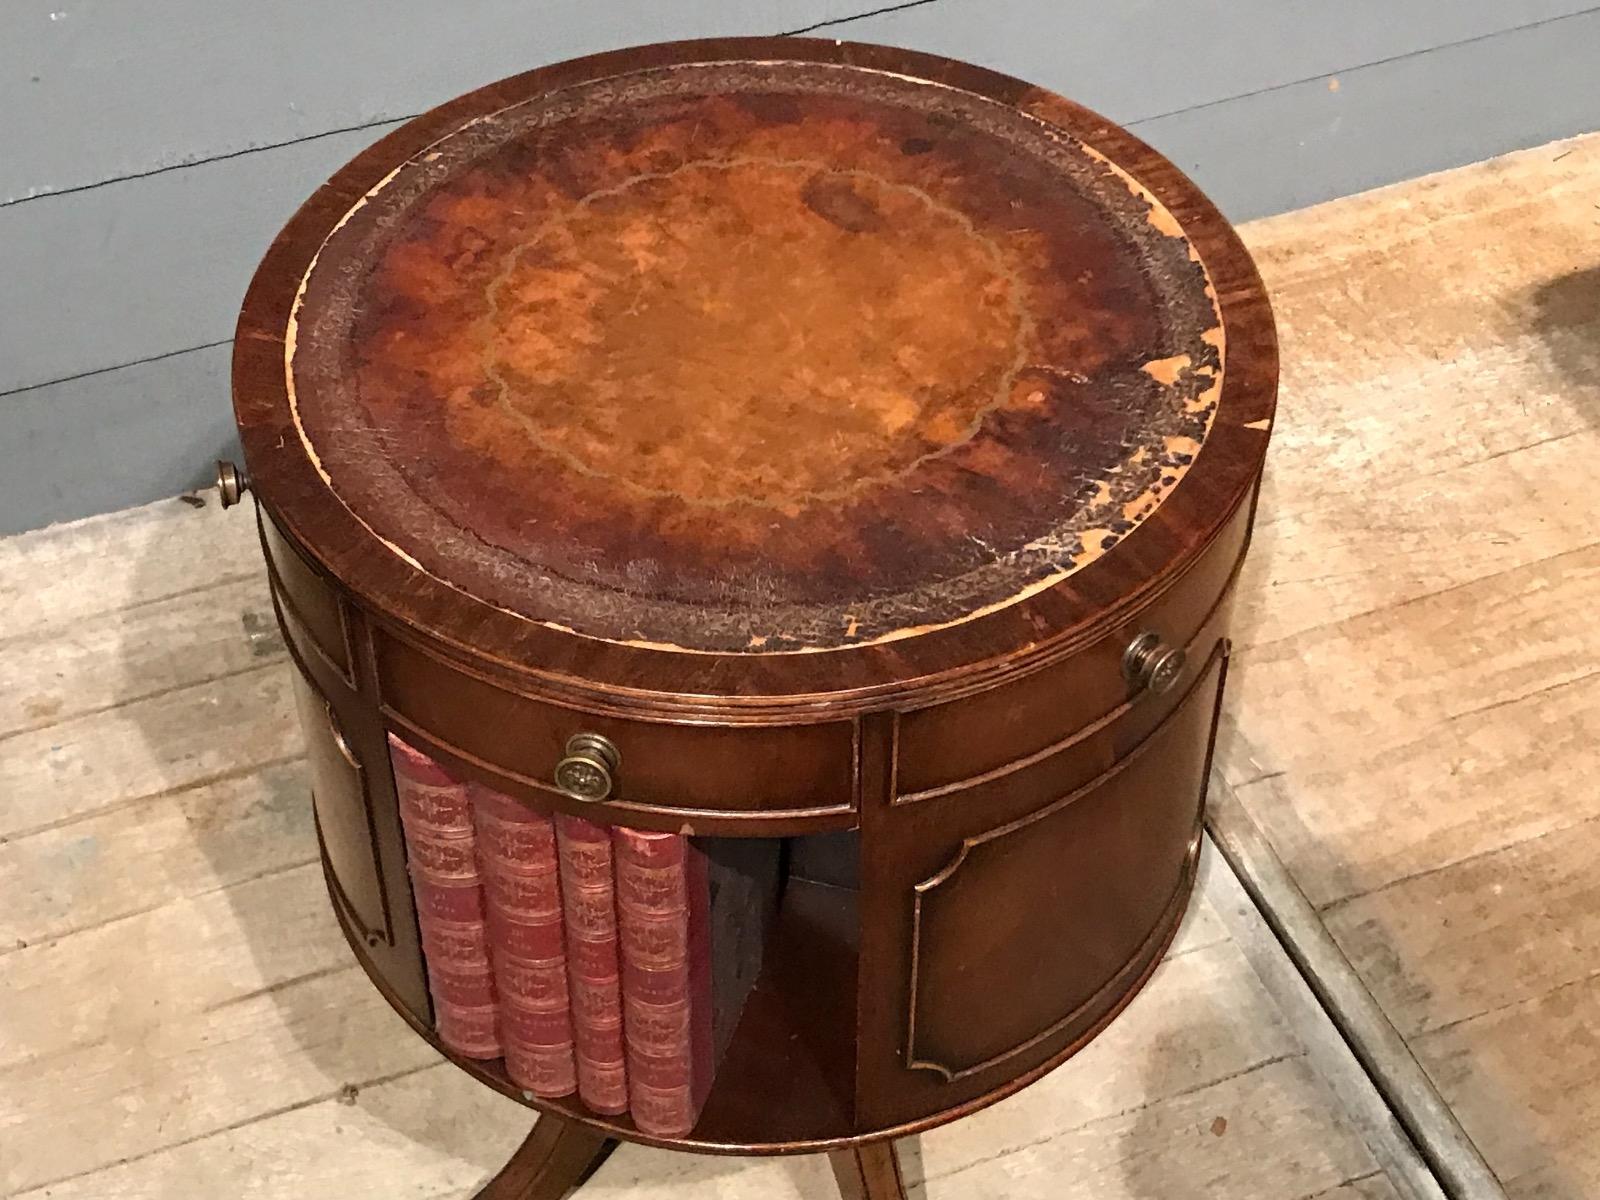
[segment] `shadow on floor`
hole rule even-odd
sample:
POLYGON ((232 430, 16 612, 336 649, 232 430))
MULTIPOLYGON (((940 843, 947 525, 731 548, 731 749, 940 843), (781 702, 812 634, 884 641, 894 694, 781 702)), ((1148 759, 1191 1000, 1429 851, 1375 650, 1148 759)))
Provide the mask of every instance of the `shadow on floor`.
POLYGON ((1600 429, 1600 265, 1574 270, 1543 283, 1525 297, 1531 313, 1531 327, 1543 348, 1546 365, 1555 377, 1552 384, 1567 398, 1587 425, 1600 429))

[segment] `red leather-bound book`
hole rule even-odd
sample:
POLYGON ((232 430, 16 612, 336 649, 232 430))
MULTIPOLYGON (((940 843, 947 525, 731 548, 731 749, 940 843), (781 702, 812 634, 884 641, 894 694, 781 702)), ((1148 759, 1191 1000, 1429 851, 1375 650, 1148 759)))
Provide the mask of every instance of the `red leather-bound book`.
POLYGON ((488 787, 472 784, 469 791, 487 902, 491 955, 499 1001, 506 1070, 512 1080, 535 1096, 556 1097, 572 1094, 577 1082, 554 820, 488 787))
POLYGON ((389 744, 428 979, 440 1041, 449 1049, 467 1058, 484 1059, 498 1057, 502 1051, 497 994, 490 962, 485 907, 475 848, 475 835, 467 786, 455 781, 438 763, 391 733, 389 744))
POLYGON ((683 835, 619 828, 613 830, 630 1105, 634 1122, 642 1131, 662 1136, 681 1136, 694 1128, 709 1089, 713 1068, 711 955, 709 941, 709 886, 703 855, 683 835))
POLYGON ((595 1112, 616 1115, 629 1109, 623 1037, 615 889, 611 838, 606 828, 564 813, 555 817, 567 945, 568 977, 575 1040, 577 1085, 580 1098, 595 1112))

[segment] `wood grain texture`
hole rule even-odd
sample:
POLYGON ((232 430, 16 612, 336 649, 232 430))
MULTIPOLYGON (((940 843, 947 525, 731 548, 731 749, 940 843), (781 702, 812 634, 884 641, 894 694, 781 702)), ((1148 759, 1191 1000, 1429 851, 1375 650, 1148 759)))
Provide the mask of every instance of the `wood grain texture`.
POLYGON ((0 604, 7 615, 3 645, 20 648, 24 638, 49 630, 59 631, 75 623, 181 595, 201 585, 260 579, 254 529, 223 514, 211 492, 199 508, 174 499, 0 541, 0 604))
POLYGON ((943 1184, 952 1194, 998 1200, 1037 1191, 1089 1200, 1140 1200, 1158 1195, 1184 1200, 1251 1193, 1283 1197, 1313 1195, 1374 1170, 1366 1149, 1353 1139, 1320 1129, 1317 1085, 1299 1060, 1292 1059, 1205 1087, 1155 1108, 1117 1115, 1041 1141, 1000 1159, 947 1171, 937 1164, 925 1175, 931 1191, 943 1184))
POLYGON ((140 605, 89 617, 62 631, 25 634, 5 642, 8 665, 5 690, 0 695, 0 739, 204 682, 203 672, 215 672, 218 679, 245 673, 283 656, 283 645, 262 578, 234 578, 175 597, 174 602, 140 605), (106 672, 105 663, 112 658, 124 664, 120 672, 106 672))
POLYGON ((1423 1036, 1486 1013, 1515 1006, 1600 974, 1600 885, 1592 866, 1597 830, 1587 822, 1539 835, 1353 898, 1325 911, 1327 926, 1401 1031, 1409 1037, 1423 1036))
POLYGON ((852 1150, 835 1151, 828 1155, 842 1200, 905 1200, 906 1192, 899 1159, 894 1143, 876 1143, 852 1150))
POLYGON ((305 832, 304 762, 295 758, 195 787, 178 789, 143 803, 117 807, 0 843, 0 891, 9 901, 0 912, 0 955, 154 911, 199 891, 230 887, 299 868, 304 879, 315 862, 315 846, 305 832), (126 880, 137 876, 150 884, 143 894, 128 890, 126 880))
POLYGON ((1592 325, 1600 294, 1599 139, 1592 135, 1258 224, 1246 231, 1275 295, 1287 353, 1282 412, 1256 550, 1242 581, 1236 730, 1224 738, 1220 762, 1349 957, 1513 1195, 1565 1200, 1591 1194, 1597 1174, 1595 983, 1599 967, 1591 865, 1600 834, 1592 782, 1600 640, 1586 618, 1600 574, 1594 531, 1600 511, 1582 465, 1600 448, 1600 349, 1592 325), (1309 482, 1295 497, 1270 479, 1309 482))
POLYGON ((1341 1184, 1324 1192, 1320 1192, 1308 1200, 1398 1200, 1401 1194, 1389 1179, 1381 1175, 1375 1175, 1341 1184))
POLYGON ((602 1164, 616 1146, 613 1142, 582 1127, 547 1114, 540 1118, 526 1140, 502 1169, 477 1194, 474 1200, 559 1200, 602 1164))
POLYGON ((299 736, 290 724, 293 718, 287 678, 271 663, 246 673, 168 691, 135 703, 19 734, 6 740, 0 764, 0 789, 10 800, 0 826, 0 835, 9 837, 166 792, 240 774, 299 754, 299 736), (229 730, 228 744, 221 743, 207 725, 213 720, 229 730))
POLYGON ((1506 1008, 1494 1009, 1414 1040, 1415 1049, 1468 1131, 1506 1183, 1508 1195, 1545 1200, 1578 1200, 1592 1195, 1600 1174, 1600 1151, 1592 1134, 1600 1118, 1600 1094, 1594 1084, 1600 1060, 1600 1040, 1595 1031, 1595 1014, 1600 1003, 1600 978, 1591 975, 1506 1008))
MULTIPOLYGON (((1548 804, 1548 784, 1583 768, 1573 751, 1586 740, 1591 632, 1544 605, 1559 595, 1581 597, 1594 570, 1592 494, 1575 483, 1579 462, 1594 451, 1597 392, 1585 369, 1584 300, 1600 277, 1576 249, 1595 227, 1584 178, 1600 165, 1600 143, 1590 137, 1337 205, 1317 217, 1321 229, 1366 231, 1320 244, 1357 246, 1354 259, 1299 257, 1277 291, 1300 374, 1285 383, 1286 399, 1302 416, 1287 420, 1269 478, 1304 477, 1337 446, 1340 483, 1267 511, 1242 585, 1239 719, 1255 749, 1224 754, 1229 778, 1249 792, 1254 778, 1286 770, 1297 784, 1294 809, 1261 804, 1256 814, 1313 900, 1322 903, 1585 817, 1586 788, 1567 790, 1559 807, 1548 804), (1343 343, 1345 324, 1383 295, 1412 297, 1407 329, 1386 344, 1364 338, 1358 376, 1334 388, 1317 364, 1343 343), (1428 277, 1441 242, 1468 250, 1474 220, 1493 223, 1514 250, 1483 266, 1487 283, 1467 290, 1428 277), (1496 735, 1516 711, 1534 714, 1544 744, 1496 735), (1373 281, 1312 288, 1309 282, 1326 269, 1373 281), (1487 327, 1508 343, 1480 353, 1468 340, 1487 327), (1421 238, 1416 217, 1455 214, 1421 238), (1354 755, 1364 784, 1356 792, 1343 785, 1354 755), (1318 864, 1307 855, 1311 843, 1341 849, 1318 864), (1312 794, 1344 833, 1311 816, 1312 794), (1424 803, 1449 778, 1449 807, 1424 803), (1402 206, 1388 225, 1377 219, 1385 200, 1402 206), (1403 413, 1434 412, 1432 431, 1403 413), (1481 353, 1505 365, 1486 370, 1481 353)), ((1285 219, 1255 228, 1268 274, 1288 262, 1285 219)))

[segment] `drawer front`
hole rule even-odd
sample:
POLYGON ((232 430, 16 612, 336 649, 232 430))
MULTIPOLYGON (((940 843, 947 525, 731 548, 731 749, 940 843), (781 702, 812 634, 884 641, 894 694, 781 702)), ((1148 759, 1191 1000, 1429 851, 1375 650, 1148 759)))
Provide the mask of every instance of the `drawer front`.
POLYGON ((1101 728, 1137 709, 1147 729, 1171 711, 1201 670, 1217 638, 1226 633, 1226 611, 1236 570, 1242 559, 1249 527, 1250 506, 1243 505, 1198 561, 1148 607, 1078 653, 991 690, 945 703, 901 713, 896 728, 896 794, 909 799, 961 786, 1003 766, 1057 749, 1080 734, 1101 728), (1185 648, 1188 666, 1171 690, 1163 694, 1136 693, 1123 674, 1122 657, 1132 640, 1145 631, 1157 632, 1167 644, 1185 648))
POLYGON ((351 679, 351 652, 346 617, 336 592, 258 509, 258 524, 264 554, 268 564, 270 581, 279 606, 294 616, 304 636, 304 649, 312 649, 340 672, 348 683, 351 679))
POLYGON ((918 1119, 986 1095, 1062 1054, 1107 1018, 1147 975, 1182 913, 1198 847, 1203 796, 1227 656, 1220 645, 1166 720, 1112 767, 1079 787, 1069 787, 1045 761, 975 798, 958 792, 909 807, 885 807, 865 828, 873 874, 866 881, 863 964, 882 976, 863 980, 863 1021, 861 1119, 873 1126, 918 1119))
POLYGON ((1143 693, 1130 695, 1088 724, 1026 756, 1004 763, 979 775, 917 792, 897 786, 892 803, 899 806, 959 795, 988 812, 1006 796, 1025 794, 1043 798, 1075 789, 1108 770, 1147 739, 1172 714, 1197 681, 1204 678, 1216 658, 1224 654, 1233 598, 1231 586, 1186 646, 1185 672, 1173 692, 1159 696, 1143 693))
POLYGON ((610 739, 621 756, 603 818, 648 828, 677 828, 685 818, 696 818, 695 832, 718 833, 717 816, 740 818, 743 833, 757 820, 772 834, 851 826, 857 806, 856 726, 853 720, 782 726, 720 726, 635 720, 589 713, 513 692, 386 630, 374 628, 371 639, 384 711, 391 724, 431 753, 440 752, 503 791, 522 792, 547 807, 575 809, 586 806, 555 787, 554 774, 569 738, 584 732, 610 739))

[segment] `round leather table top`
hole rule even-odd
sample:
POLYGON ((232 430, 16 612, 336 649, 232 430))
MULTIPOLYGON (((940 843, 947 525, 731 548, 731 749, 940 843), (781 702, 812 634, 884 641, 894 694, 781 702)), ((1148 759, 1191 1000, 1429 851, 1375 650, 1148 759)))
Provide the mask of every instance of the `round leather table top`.
POLYGON ((1212 431, 1230 372, 1227 327, 1207 260, 1175 216, 1139 178, 1066 128, 974 91, 832 61, 689 62, 571 81, 457 124, 350 199, 299 275, 283 340, 289 422, 326 488, 387 550, 435 580, 521 618, 611 642, 736 655, 842 648, 960 624, 1050 587, 1105 555, 1181 489, 1212 431))

